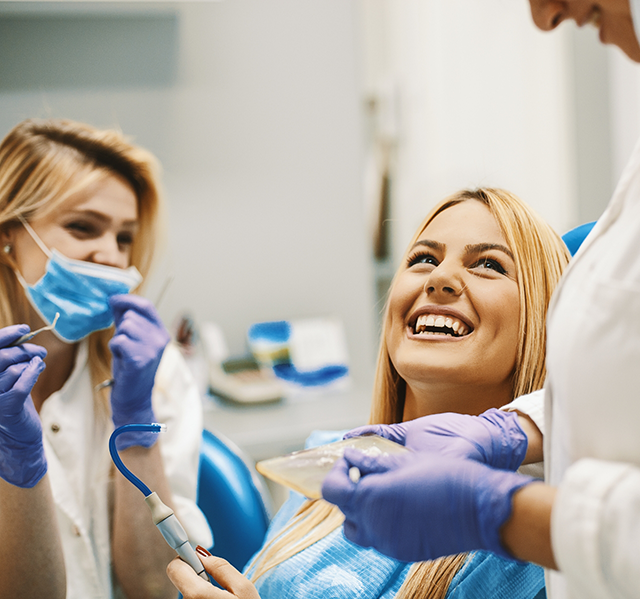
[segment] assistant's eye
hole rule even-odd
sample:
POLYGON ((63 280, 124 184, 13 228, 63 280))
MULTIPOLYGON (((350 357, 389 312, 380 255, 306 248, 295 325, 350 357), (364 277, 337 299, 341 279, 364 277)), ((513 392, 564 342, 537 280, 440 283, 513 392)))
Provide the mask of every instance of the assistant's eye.
POLYGON ((128 232, 125 232, 118 234, 117 239, 118 245, 121 247, 130 247, 133 243, 134 239, 134 235, 128 232))
POLYGON ((409 268, 415 265, 421 264, 428 265, 436 267, 439 263, 437 259, 430 253, 426 252, 418 252, 409 256, 407 260, 407 267, 409 268))
POLYGON ((65 225, 65 229, 75 236, 81 238, 85 238, 93 236, 97 233, 96 229, 94 225, 86 221, 76 220, 78 221, 72 221, 66 224, 65 225))
POLYGON ((471 266, 472 269, 485 270, 492 270, 500 274, 506 274, 505 268, 501 265, 499 261, 495 259, 485 257, 480 259, 476 263, 471 266))

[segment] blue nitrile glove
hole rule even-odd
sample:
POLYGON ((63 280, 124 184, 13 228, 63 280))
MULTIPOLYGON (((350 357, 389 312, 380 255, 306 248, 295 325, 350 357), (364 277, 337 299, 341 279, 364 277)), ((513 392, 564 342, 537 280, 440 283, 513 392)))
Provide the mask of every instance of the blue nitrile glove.
POLYGON ((494 409, 490 409, 478 416, 454 413, 445 413, 426 416, 410 421, 389 425, 370 425, 357 428, 345 434, 344 439, 369 434, 376 434, 417 451, 430 451, 454 457, 466 457, 497 468, 515 471, 521 464, 526 454, 528 443, 527 436, 520 427, 516 413, 494 409))
POLYGON ((500 528, 511 515, 513 492, 535 480, 509 471, 495 469, 470 459, 455 458, 433 453, 417 453, 372 457, 348 448, 323 482, 322 493, 326 500, 337 505, 345 515, 344 532, 346 538, 359 545, 374 548, 380 552, 399 560, 412 562, 428 560, 473 550, 487 550, 513 560, 502 546, 500 539, 500 528), (348 470, 355 465, 360 470, 361 476, 359 482, 352 482, 348 470))
MULTIPOLYGON (((153 305, 145 298, 129 294, 112 296, 109 301, 113 312, 115 324, 115 333, 109 344, 113 356, 112 367, 114 381, 111 392, 112 419, 116 428, 125 424, 141 423, 146 424, 155 422, 151 399, 157 369, 164 350, 170 339, 169 334, 162 323, 153 305)), ((157 441, 158 435, 148 432, 123 433, 118 439, 117 446, 119 450, 135 445, 150 447, 157 441)))
POLYGON ((43 477, 47 470, 47 463, 44 453, 41 421, 35 409, 30 393, 39 375, 45 367, 43 360, 47 352, 43 347, 28 343, 14 347, 7 347, 31 329, 26 325, 14 325, 0 329, 0 476, 6 481, 18 487, 31 488, 43 477))

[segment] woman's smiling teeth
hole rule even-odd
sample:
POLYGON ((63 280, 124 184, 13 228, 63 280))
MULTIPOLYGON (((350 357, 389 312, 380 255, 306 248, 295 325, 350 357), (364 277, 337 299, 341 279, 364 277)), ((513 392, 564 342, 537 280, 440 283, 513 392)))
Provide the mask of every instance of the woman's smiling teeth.
POLYGON ((430 315, 422 315, 418 317, 414 326, 414 334, 424 334, 460 337, 469 333, 469 327, 459 320, 451 317, 440 315, 430 315))

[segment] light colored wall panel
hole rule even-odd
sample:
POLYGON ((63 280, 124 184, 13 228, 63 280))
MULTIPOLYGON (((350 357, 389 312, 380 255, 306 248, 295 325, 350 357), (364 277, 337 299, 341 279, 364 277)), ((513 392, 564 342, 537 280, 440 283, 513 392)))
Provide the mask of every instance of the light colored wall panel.
POLYGON ((14 42, 21 69, 41 57, 48 66, 47 77, 13 72, 11 82, 0 82, 0 129, 3 134, 20 119, 31 116, 67 117, 103 126, 116 125, 157 154, 163 164, 169 208, 170 242, 148 293, 152 299, 169 272, 176 276, 159 309, 168 325, 184 309, 200 320, 219 321, 235 354, 244 350, 244 333, 253 321, 327 315, 344 319, 356 382, 370 385, 375 349, 371 268, 365 237, 361 187, 362 155, 361 110, 353 4, 342 0, 238 0, 216 3, 188 2, 134 5, 40 3, 18 8, 0 2, 0 24, 20 20, 21 34, 14 42), (94 38, 101 51, 88 48, 94 38), (157 48, 155 55, 149 56, 149 44, 157 48))
POLYGON ((378 0, 373 3, 363 0, 360 4, 370 31, 383 30, 382 46, 372 50, 375 34, 364 38, 369 49, 365 71, 367 87, 375 93, 380 81, 395 88, 399 126, 396 142, 396 171, 394 181, 394 251, 397 260, 414 230, 431 206, 447 194, 461 188, 488 185, 510 189, 532 204, 560 233, 577 223, 576 158, 574 141, 572 73, 569 59, 570 41, 566 28, 546 37, 533 27, 526 2, 495 0, 403 0, 378 0))

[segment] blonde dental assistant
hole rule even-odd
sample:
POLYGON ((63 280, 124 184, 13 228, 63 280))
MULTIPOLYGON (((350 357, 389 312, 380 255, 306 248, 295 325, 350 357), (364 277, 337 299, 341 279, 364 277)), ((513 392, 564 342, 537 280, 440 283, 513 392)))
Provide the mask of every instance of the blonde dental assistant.
MULTIPOLYGON (((360 455, 349 455, 332 474, 324 489, 324 495, 343 509, 354 541, 372 545, 391 556, 402 550, 419 559, 434 558, 454 545, 457 551, 483 548, 520 559, 533 561, 548 567, 548 596, 552 598, 633 598, 640 597, 640 373, 640 148, 638 144, 604 214, 571 263, 548 311, 547 380, 545 387, 545 449, 546 485, 468 460, 438 460, 435 437, 423 421, 415 421, 411 445, 427 447, 416 459, 367 465, 360 485, 349 484, 344 468, 361 463, 360 455), (450 521, 461 521, 474 528, 473 535, 449 534, 447 547, 441 542, 424 543, 425 538, 434 539, 450 521), (393 529, 377 525, 402 512, 393 529), (413 498, 421 489, 429 489, 429 496, 419 503, 413 498)), ((541 29, 551 30, 567 19, 598 26, 601 41, 617 45, 633 60, 640 63, 640 3, 636 0, 566 1, 530 0, 534 21, 541 29)), ((476 440, 470 430, 458 430, 459 435, 472 442, 476 440)))
POLYGON ((144 434, 125 437, 120 453, 127 465, 175 509, 190 534, 203 545, 211 542, 206 523, 194 503, 201 427, 201 407, 197 390, 151 303, 130 293, 148 272, 155 243, 160 204, 155 161, 149 153, 129 143, 116 131, 100 131, 83 124, 59 120, 31 121, 18 124, 0 144, 0 287, 0 436, 0 597, 119 597, 176 597, 164 571, 174 553, 161 539, 137 490, 112 470, 106 444, 112 427, 129 422, 167 421, 169 433, 160 441, 144 434), (10 346, 18 337, 51 321, 53 309, 60 313, 55 332, 43 332, 29 344, 10 346), (95 385, 113 377, 113 389, 98 391, 95 385))

